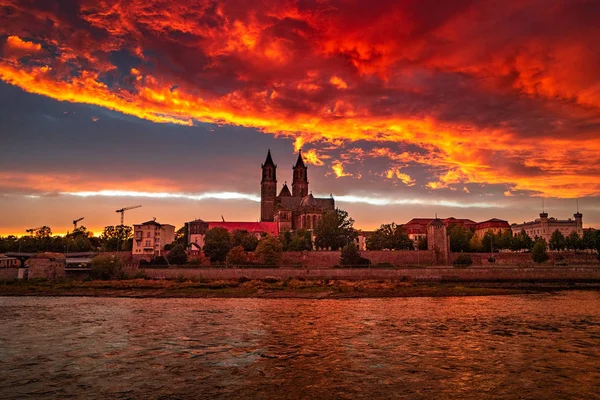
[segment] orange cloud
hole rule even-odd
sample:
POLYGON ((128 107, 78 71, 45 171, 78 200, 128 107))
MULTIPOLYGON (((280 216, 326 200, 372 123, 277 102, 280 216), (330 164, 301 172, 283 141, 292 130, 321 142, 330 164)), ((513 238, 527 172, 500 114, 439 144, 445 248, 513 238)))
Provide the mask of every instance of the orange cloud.
MULTIPOLYGON (((483 1, 439 7, 434 18, 429 11, 432 3, 400 1, 373 4, 330 2, 303 6, 266 0, 249 7, 225 0, 210 3, 134 0, 129 2, 81 0, 71 18, 58 11, 7 1, 14 11, 0 31, 8 37, 0 63, 0 79, 27 91, 63 101, 91 104, 159 123, 188 125, 204 122, 252 127, 270 134, 293 137, 296 150, 308 143, 318 147, 306 153, 308 163, 325 164, 319 146, 376 143, 360 156, 389 159, 380 175, 391 175, 410 185, 423 178, 400 175, 399 168, 413 164, 428 173, 421 183, 432 189, 461 189, 465 183, 496 184, 541 195, 561 197, 600 196, 600 56, 590 51, 600 39, 600 34, 580 22, 593 13, 561 1, 541 13, 533 0, 509 4, 500 11, 483 1), (124 67, 116 54, 126 53, 137 62, 124 67), (29 60, 10 57, 10 50, 30 54, 29 60), (405 145, 406 151, 392 152, 393 143, 405 145), (537 26, 536 35, 529 33, 528 26, 537 26)), ((337 177, 349 176, 340 160, 329 164, 337 177)))

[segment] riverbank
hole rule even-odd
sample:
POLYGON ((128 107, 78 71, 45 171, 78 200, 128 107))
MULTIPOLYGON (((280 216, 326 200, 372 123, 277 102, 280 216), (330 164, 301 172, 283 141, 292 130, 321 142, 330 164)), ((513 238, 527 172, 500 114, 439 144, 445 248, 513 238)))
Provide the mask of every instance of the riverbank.
POLYGON ((596 282, 467 282, 425 283, 406 282, 391 280, 363 280, 357 281, 335 280, 308 280, 268 278, 249 280, 245 279, 231 280, 154 280, 141 279, 104 281, 64 281, 60 282, 40 281, 23 281, 0 284, 0 296, 66 296, 152 298, 297 298, 323 299, 400 297, 427 297, 482 296, 541 293, 547 293, 564 290, 600 290, 600 283, 596 282))

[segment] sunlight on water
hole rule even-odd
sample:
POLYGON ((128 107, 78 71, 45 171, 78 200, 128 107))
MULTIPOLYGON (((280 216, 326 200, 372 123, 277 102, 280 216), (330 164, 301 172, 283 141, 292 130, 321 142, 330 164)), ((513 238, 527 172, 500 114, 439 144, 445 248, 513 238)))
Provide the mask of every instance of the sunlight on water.
POLYGON ((600 292, 572 292, 553 295, 337 300, 50 298, 0 298, 0 398, 53 398, 74 396, 100 398, 371 398, 451 398, 455 399, 504 398, 597 398, 600 391, 600 292))

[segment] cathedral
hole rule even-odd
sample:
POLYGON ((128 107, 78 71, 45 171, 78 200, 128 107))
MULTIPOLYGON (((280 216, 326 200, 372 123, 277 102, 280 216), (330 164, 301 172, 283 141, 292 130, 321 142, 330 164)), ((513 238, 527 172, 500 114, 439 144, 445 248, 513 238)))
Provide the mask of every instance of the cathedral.
POLYGON ((315 198, 309 190, 308 186, 307 167, 304 163, 300 150, 296 163, 293 167, 292 191, 290 191, 286 181, 277 196, 277 179, 276 174, 277 166, 273 160, 269 149, 265 162, 262 166, 261 195, 261 222, 277 222, 279 232, 302 229, 315 229, 324 212, 336 209, 333 197, 327 198, 315 198))

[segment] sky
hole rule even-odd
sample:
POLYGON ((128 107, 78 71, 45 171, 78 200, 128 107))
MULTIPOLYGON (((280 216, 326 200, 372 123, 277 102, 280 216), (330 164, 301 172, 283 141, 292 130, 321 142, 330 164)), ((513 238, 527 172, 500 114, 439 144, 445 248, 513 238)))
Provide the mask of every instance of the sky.
POLYGON ((96 232, 119 223, 118 207, 143 205, 124 214, 127 225, 152 219, 177 226, 194 219, 252 221, 259 219, 260 167, 269 148, 278 167, 278 186, 291 179, 291 168, 301 148, 309 169, 310 190, 317 196, 334 196, 337 206, 348 211, 359 229, 373 229, 386 222, 404 223, 414 217, 500 218, 516 224, 532 220, 543 210, 562 220, 573 216, 579 206, 585 227, 600 227, 600 37, 598 1, 496 0, 438 2, 433 0, 364 1, 352 0, 178 1, 156 0, 66 0, 62 1, 0 0, 0 181, 0 235, 25 233, 25 229, 46 225, 59 234, 72 229, 72 219, 86 217, 81 223, 96 232))

